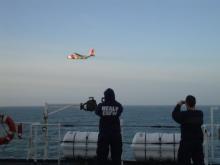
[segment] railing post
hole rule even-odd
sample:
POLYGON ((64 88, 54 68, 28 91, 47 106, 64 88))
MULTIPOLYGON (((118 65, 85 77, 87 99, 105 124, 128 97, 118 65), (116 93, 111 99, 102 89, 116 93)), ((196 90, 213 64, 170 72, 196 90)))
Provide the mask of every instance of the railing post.
POLYGON ((211 119, 211 122, 210 120, 211 124, 211 162, 213 162, 214 156, 214 151, 213 140, 214 134, 213 136, 214 132, 214 119, 213 112, 214 114, 214 109, 212 106, 211 110, 210 114, 211 112, 211 117, 210 115, 211 119))
POLYGON ((208 139, 209 141, 208 137, 209 139, 208 135, 209 137, 206 126, 204 124, 202 127, 204 139, 203 145, 204 151, 204 157, 205 155, 204 160, 205 158, 204 162, 205 160, 205 165, 208 165, 209 162, 208 157, 209 159, 208 153, 208 149, 209 145, 208 147, 209 142, 208 139))
POLYGON ((44 144, 45 142, 44 149, 44 159, 45 161, 48 157, 48 105, 49 104, 45 103, 44 112, 44 124, 43 128, 44 134, 44 144))
POLYGON ((33 157, 33 133, 32 124, 30 124, 30 129, 29 140, 28 147, 27 160, 34 158, 33 157))
POLYGON ((214 111, 219 109, 217 108, 219 107, 211 107, 210 113, 212 114, 210 114, 211 120, 211 165, 213 163, 214 159, 214 111))
POLYGON ((61 125, 59 122, 58 127, 58 165, 60 165, 61 157, 61 125))

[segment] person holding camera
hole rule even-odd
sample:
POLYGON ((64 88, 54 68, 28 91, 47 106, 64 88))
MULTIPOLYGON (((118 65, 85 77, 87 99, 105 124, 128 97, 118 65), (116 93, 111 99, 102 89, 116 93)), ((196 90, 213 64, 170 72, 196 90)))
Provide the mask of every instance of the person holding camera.
POLYGON ((120 120, 119 118, 123 110, 123 108, 121 104, 115 100, 115 94, 113 90, 109 88, 104 92, 104 98, 100 104, 98 106, 95 112, 100 118, 99 125, 98 145, 97 150, 97 159, 98 165, 106 165, 109 151, 109 146, 111 150, 111 154, 112 164, 115 165, 121 165, 122 145, 122 138, 121 133, 120 120))
POLYGON ((179 148, 178 153, 178 163, 181 165, 190 165, 192 160, 194 165, 204 165, 203 143, 203 134, 201 126, 203 123, 203 112, 195 108, 196 103, 196 99, 193 95, 188 95, 185 100, 186 101, 179 101, 177 105, 175 107, 172 113, 172 116, 175 121, 181 125, 181 139, 179 148), (181 107, 184 103, 185 105, 187 110, 185 111, 181 111, 181 107))

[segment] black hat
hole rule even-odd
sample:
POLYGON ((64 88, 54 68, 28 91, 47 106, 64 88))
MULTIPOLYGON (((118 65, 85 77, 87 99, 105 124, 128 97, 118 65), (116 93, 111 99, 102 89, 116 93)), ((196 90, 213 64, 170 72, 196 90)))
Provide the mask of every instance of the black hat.
POLYGON ((104 95, 105 101, 114 101, 115 99, 115 94, 113 89, 109 88, 105 90, 104 95))
POLYGON ((185 100, 186 104, 190 107, 194 107, 196 104, 196 98, 194 96, 190 95, 188 95, 185 100))

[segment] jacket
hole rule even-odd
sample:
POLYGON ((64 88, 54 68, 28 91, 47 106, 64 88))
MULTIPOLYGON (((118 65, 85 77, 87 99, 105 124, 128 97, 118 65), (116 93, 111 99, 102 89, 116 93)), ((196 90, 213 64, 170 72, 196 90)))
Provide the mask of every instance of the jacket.
POLYGON ((199 110, 194 110, 180 111, 181 107, 181 105, 177 104, 172 113, 172 116, 175 121, 181 125, 181 140, 185 141, 194 142, 194 141, 203 142, 203 134, 201 126, 203 123, 203 112, 199 110))
POLYGON ((115 100, 115 95, 113 90, 111 89, 107 89, 104 94, 104 101, 98 105, 96 110, 95 113, 100 117, 99 124, 99 132, 102 133, 110 134, 119 133, 121 132, 120 123, 120 118, 119 118, 123 110, 123 108, 121 104, 115 100))

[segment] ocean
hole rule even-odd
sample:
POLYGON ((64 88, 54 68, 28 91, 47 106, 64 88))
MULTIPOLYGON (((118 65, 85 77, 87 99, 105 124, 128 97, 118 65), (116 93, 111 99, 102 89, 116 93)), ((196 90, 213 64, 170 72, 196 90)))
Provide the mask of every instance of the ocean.
MULTIPOLYGON (((132 139, 137 132, 179 132, 178 124, 174 122, 171 115, 174 105, 172 106, 124 106, 124 110, 121 117, 122 121, 123 143, 123 159, 129 160, 134 159, 132 153, 130 145, 131 145, 132 139), (175 128, 166 128, 150 127, 154 125, 171 126, 178 126, 175 128)), ((48 157, 52 159, 57 158, 60 153, 59 145, 64 135, 68 131, 98 131, 98 127, 99 117, 94 114, 94 112, 83 111, 76 107, 74 108, 70 108, 64 111, 51 115, 48 120, 50 124, 54 123, 62 123, 61 131, 60 132, 61 138, 59 141, 59 134, 57 126, 53 126, 49 127, 49 135, 48 157)), ((16 136, 8 145, 0 145, 0 158, 26 158, 28 154, 28 148, 30 140, 30 125, 24 124, 23 127, 23 138, 19 140, 16 136)), ((44 107, 0 107, 0 113, 6 114, 13 118, 14 121, 21 123, 42 123, 43 121, 43 115, 44 107)), ((36 154, 37 158, 43 157, 43 151, 44 149, 42 140, 43 138, 43 129, 41 125, 36 130, 34 135, 37 135, 35 139, 36 154)), ((210 108, 213 106, 198 106, 197 109, 203 110, 204 116, 204 123, 210 123, 210 108)), ((220 123, 220 111, 215 113, 215 116, 214 123, 220 123)), ((4 127, 1 123, 0 130, 0 136, 3 136, 4 132, 4 127)))

